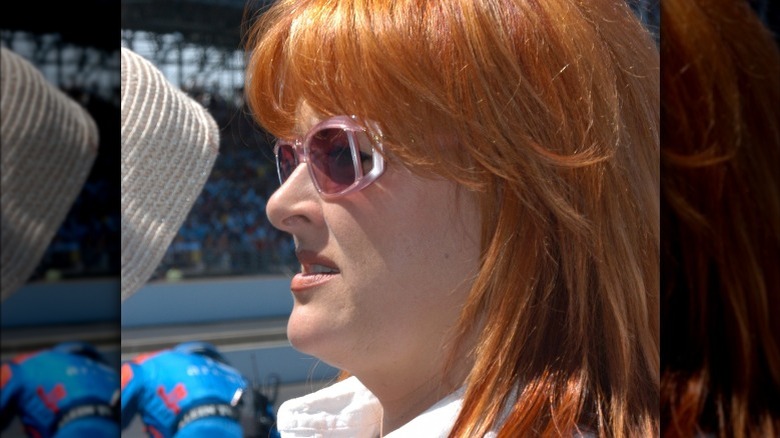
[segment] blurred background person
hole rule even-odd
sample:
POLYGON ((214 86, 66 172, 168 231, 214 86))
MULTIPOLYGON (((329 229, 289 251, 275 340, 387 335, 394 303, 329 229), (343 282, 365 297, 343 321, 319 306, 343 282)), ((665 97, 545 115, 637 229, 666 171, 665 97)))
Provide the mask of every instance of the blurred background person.
POLYGON ((119 407, 120 387, 119 374, 97 349, 85 342, 64 342, 47 349, 17 356, 3 362, 0 371, 0 431, 6 429, 15 417, 19 418, 27 435, 34 438, 80 438, 84 437, 109 438, 119 437, 119 407))
MULTIPOLYGON (((242 438, 249 435, 243 431, 240 420, 247 393, 251 390, 247 381, 241 373, 230 365, 211 343, 190 341, 178 345, 170 349, 141 355, 122 365, 121 374, 122 395, 121 399, 122 427, 126 428, 136 414, 140 415, 150 437, 225 437, 242 438)), ((279 437, 273 424, 274 420, 272 413, 266 411, 268 429, 254 436, 279 437)))
POLYGON ((665 0, 661 3, 662 111, 662 320, 661 327, 662 363, 661 409, 663 437, 780 437, 780 319, 775 316, 780 307, 780 157, 780 53, 771 29, 762 24, 756 12, 763 11, 768 19, 769 3, 726 0, 665 0))

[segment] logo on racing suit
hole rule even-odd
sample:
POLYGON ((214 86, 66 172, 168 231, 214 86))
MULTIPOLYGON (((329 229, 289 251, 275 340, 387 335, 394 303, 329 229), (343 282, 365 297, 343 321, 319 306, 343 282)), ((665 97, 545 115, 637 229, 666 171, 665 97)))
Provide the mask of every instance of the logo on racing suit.
POLYGON ((171 391, 170 393, 166 393, 165 389, 162 385, 158 386, 157 393, 161 398, 168 409, 174 412, 174 414, 179 414, 180 410, 179 402, 187 396, 187 392, 186 389, 182 383, 178 383, 171 391))

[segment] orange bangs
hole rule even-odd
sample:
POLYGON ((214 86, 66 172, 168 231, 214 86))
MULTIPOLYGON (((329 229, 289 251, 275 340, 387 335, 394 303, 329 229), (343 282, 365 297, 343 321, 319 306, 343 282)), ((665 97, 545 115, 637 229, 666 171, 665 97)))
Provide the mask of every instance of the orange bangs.
MULTIPOLYGON (((483 191, 488 174, 519 182, 537 162, 556 167, 579 167, 601 162, 611 157, 618 146, 621 125, 617 87, 615 66, 609 59, 609 48, 600 43, 599 31, 570 2, 556 1, 554 7, 541 7, 532 1, 516 1, 497 6, 485 1, 424 2, 413 0, 383 1, 356 0, 325 2, 281 0, 263 15, 248 35, 247 99, 254 115, 263 127, 276 136, 289 136, 295 131, 297 111, 303 101, 321 116, 352 114, 381 123, 388 151, 413 169, 434 173, 483 191), (597 129, 592 129, 596 118, 600 118, 597 129)), ((632 74, 647 76, 658 72, 635 70, 632 74)), ((612 14, 625 20, 624 11, 605 12, 612 14)), ((653 45, 649 37, 639 43, 653 45)))

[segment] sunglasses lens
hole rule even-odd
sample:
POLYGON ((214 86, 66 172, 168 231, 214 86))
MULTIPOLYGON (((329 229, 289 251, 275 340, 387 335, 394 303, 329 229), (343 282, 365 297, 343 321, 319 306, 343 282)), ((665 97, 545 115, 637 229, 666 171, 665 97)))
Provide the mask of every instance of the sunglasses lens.
POLYGON ((289 177, 297 166, 297 161, 296 154, 292 145, 288 144, 279 144, 276 156, 277 166, 281 183, 284 183, 289 177))
POLYGON ((355 182, 356 178, 355 166, 350 146, 349 134, 341 128, 328 128, 315 133, 311 138, 309 144, 309 155, 313 173, 321 190, 325 193, 334 194, 344 190, 355 182))

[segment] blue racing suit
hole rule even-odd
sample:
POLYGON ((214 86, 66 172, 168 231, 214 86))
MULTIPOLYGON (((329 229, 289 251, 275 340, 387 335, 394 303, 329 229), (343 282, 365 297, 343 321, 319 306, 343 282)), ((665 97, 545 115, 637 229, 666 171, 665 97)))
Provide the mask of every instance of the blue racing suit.
POLYGON ((119 401, 120 380, 118 371, 111 367, 93 346, 82 342, 67 342, 58 344, 50 349, 17 356, 2 364, 0 383, 0 430, 4 430, 17 414, 28 436, 37 438, 96 437, 118 437, 120 432, 117 406, 119 401))
POLYGON ((140 415, 149 436, 154 438, 217 437, 243 437, 243 431, 239 420, 242 397, 248 388, 247 382, 240 372, 230 366, 211 344, 200 342, 187 342, 170 349, 142 355, 121 365, 121 416, 123 429, 129 425, 136 414, 140 415))

